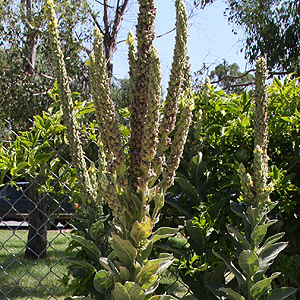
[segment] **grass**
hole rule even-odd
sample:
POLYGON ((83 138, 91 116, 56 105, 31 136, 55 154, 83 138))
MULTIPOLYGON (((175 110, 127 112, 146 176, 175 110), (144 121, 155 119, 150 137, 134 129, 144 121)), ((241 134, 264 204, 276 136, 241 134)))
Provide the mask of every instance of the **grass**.
POLYGON ((36 261, 31 259, 26 259, 24 255, 28 231, 26 230, 0 230, 0 299, 21 300, 27 299, 41 300, 50 299, 63 300, 66 296, 60 280, 67 271, 67 263, 61 257, 68 244, 68 239, 69 233, 64 231, 62 235, 59 231, 48 231, 48 241, 47 258, 36 261))
MULTIPOLYGON (((22 300, 26 299, 43 300, 63 300, 68 296, 65 292, 60 280, 67 272, 67 264, 61 257, 68 244, 69 233, 64 231, 62 235, 59 231, 48 231, 48 243, 47 258, 36 261, 29 259, 25 259, 24 255, 28 231, 26 230, 0 230, 0 300, 22 300)), ((166 292, 181 297, 188 292, 187 288, 180 282, 175 274, 176 270, 171 268, 164 273, 160 281, 160 292, 166 292)), ((186 244, 186 240, 179 237, 175 237, 170 240, 172 246, 176 246, 180 249, 186 244)))

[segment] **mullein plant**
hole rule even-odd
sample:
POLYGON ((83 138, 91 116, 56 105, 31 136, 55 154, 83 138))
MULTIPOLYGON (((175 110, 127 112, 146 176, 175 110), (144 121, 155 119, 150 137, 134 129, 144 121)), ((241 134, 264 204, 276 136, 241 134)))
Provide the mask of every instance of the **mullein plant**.
POLYGON ((93 187, 86 168, 71 99, 69 86, 59 39, 59 34, 52 0, 46 0, 45 4, 57 71, 57 77, 61 101, 63 106, 68 139, 73 157, 73 162, 77 173, 79 185, 82 189, 83 204, 87 206, 92 202, 105 201, 112 210, 113 219, 111 223, 112 231, 109 239, 113 250, 106 258, 94 251, 103 269, 97 272, 94 279, 94 288, 102 295, 101 299, 134 299, 138 300, 149 299, 172 299, 166 295, 154 295, 162 272, 171 265, 173 259, 171 255, 162 252, 156 259, 149 259, 154 243, 161 239, 174 235, 178 229, 162 227, 154 231, 154 226, 158 222, 167 189, 173 184, 175 172, 179 164, 191 121, 194 104, 189 92, 191 83, 187 51, 187 16, 184 0, 176 0, 176 37, 173 61, 167 95, 163 105, 161 101, 161 69, 157 51, 153 45, 155 35, 154 26, 156 11, 154 0, 139 0, 139 10, 136 39, 132 31, 128 36, 131 94, 130 121, 131 133, 128 150, 123 144, 123 139, 118 127, 114 106, 110 93, 109 83, 107 75, 102 36, 97 28, 94 32, 94 48, 88 62, 90 71, 91 87, 101 144, 105 155, 97 181, 97 190, 93 187))
POLYGON ((265 58, 259 58, 256 65, 255 86, 255 97, 254 120, 253 124, 254 130, 253 173, 252 177, 247 171, 242 163, 238 170, 241 182, 241 202, 244 204, 231 202, 231 210, 243 219, 244 228, 240 230, 228 224, 227 229, 231 236, 236 240, 237 264, 236 264, 223 254, 214 252, 216 256, 223 260, 230 271, 236 278, 238 286, 235 288, 227 286, 220 287, 216 289, 214 284, 208 282, 208 286, 212 289, 219 299, 250 300, 264 299, 271 300, 279 300, 287 298, 294 293, 295 289, 288 287, 272 288, 272 280, 279 276, 280 272, 276 272, 270 275, 266 274, 278 254, 287 246, 287 242, 277 242, 283 237, 284 233, 278 233, 265 239, 267 233, 268 227, 277 222, 277 219, 268 219, 268 213, 276 206, 276 202, 270 201, 270 194, 273 189, 273 182, 268 182, 268 157, 267 153, 268 143, 268 121, 267 112, 268 108, 267 89, 267 67, 265 58))

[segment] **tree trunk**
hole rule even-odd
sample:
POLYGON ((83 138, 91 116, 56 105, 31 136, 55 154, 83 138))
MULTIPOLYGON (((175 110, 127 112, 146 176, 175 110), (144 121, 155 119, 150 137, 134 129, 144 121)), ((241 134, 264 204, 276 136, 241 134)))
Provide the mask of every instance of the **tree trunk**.
POLYGON ((108 75, 110 90, 112 87, 113 68, 113 58, 112 58, 114 50, 115 50, 115 43, 112 43, 111 41, 111 37, 109 36, 108 35, 107 39, 105 35, 103 42, 104 42, 104 50, 106 61, 107 75, 108 75))
POLYGON ((46 206, 45 199, 40 196, 37 190, 37 184, 35 183, 30 187, 28 196, 30 200, 30 212, 28 216, 28 225, 29 229, 28 233, 28 237, 25 254, 25 258, 32 258, 36 259, 41 258, 47 258, 47 227, 46 206))
POLYGON ((33 1, 31 0, 21 0, 21 4, 25 5, 26 11, 26 16, 23 21, 25 27, 27 27, 26 40, 26 42, 24 46, 24 51, 25 55, 24 60, 24 69, 25 73, 31 76, 32 76, 32 80, 34 78, 35 68, 36 55, 38 43, 39 39, 35 29, 29 27, 29 24, 31 24, 33 19, 32 20, 33 10, 33 1))

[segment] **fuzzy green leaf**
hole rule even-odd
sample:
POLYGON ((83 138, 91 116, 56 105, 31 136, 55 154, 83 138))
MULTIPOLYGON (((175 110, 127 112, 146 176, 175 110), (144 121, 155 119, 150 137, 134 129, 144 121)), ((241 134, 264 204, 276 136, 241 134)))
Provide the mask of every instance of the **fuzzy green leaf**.
POLYGON ((269 277, 257 282, 251 287, 250 292, 251 296, 255 299, 258 299, 266 292, 271 288, 271 284, 272 280, 280 275, 280 272, 276 272, 269 277))
POLYGON ((168 254, 162 254, 164 253, 160 254, 160 258, 148 261, 138 274, 137 277, 137 282, 142 286, 143 286, 152 279, 154 275, 160 274, 172 264, 173 260, 173 256, 168 254))
POLYGON ((261 216, 258 208, 255 208, 251 206, 249 206, 246 211, 246 213, 248 217, 249 222, 252 226, 253 227, 254 227, 260 222, 261 218, 261 216))
POLYGON ((149 217, 145 217, 145 219, 141 222, 135 221, 132 227, 130 234, 131 238, 134 240, 137 245, 141 242, 148 238, 151 235, 152 231, 152 223, 150 218, 149 217))
POLYGON ((145 295, 141 287, 136 283, 127 281, 124 285, 119 282, 116 283, 113 292, 113 296, 115 300, 143 300, 145 297, 145 295))
POLYGON ((263 245, 261 249, 261 251, 262 251, 276 242, 283 237, 285 233, 283 232, 281 233, 279 233, 272 236, 267 239, 266 240, 263 245))
POLYGON ((240 267, 247 275, 249 279, 257 270, 259 266, 259 261, 257 256, 254 251, 250 250, 245 250, 241 252, 239 256, 238 261, 240 267))
POLYGON ((152 238, 153 243, 154 243, 161 239, 173 236, 175 234, 178 232, 178 228, 162 227, 158 229, 153 233, 151 240, 152 238))
POLYGON ((215 255, 220 258, 224 261, 226 265, 232 273, 233 273, 237 280, 240 288, 242 291, 246 292, 246 279, 244 275, 236 268, 232 261, 229 260, 225 255, 218 253, 213 250, 212 250, 215 255))
POLYGON ((113 279, 112 275, 109 271, 103 270, 101 270, 97 272, 94 278, 94 279, 93 283, 96 290, 100 293, 105 294, 113 284, 113 279))
POLYGON ((152 240, 148 240, 146 245, 141 251, 141 256, 143 261, 147 259, 148 259, 149 256, 153 248, 153 242, 152 240))
POLYGON ((137 255, 137 251, 134 247, 129 240, 123 240, 120 236, 113 234, 112 235, 112 244, 115 252, 121 263, 123 263, 126 267, 130 268, 130 267, 133 263, 137 255))
POLYGON ((137 281, 142 287, 145 283, 149 282, 148 281, 152 276, 157 274, 159 268, 160 262, 157 258, 156 260, 152 260, 148 261, 138 274, 137 277, 137 281))
POLYGON ((200 180, 205 170, 206 164, 202 159, 203 159, 203 154, 200 152, 189 161, 188 167, 188 171, 191 178, 192 178, 197 182, 200 180))
POLYGON ((102 256, 99 260, 100 263, 102 267, 106 269, 107 271, 111 271, 113 275, 114 276, 120 280, 121 280, 120 275, 120 273, 116 267, 110 259, 103 257, 102 256))
POLYGON ((272 225, 278 221, 276 220, 271 220, 266 224, 256 226, 251 234, 251 237, 254 242, 254 243, 256 246, 260 245, 260 244, 263 240, 267 232, 268 227, 272 225))
POLYGON ((159 276, 160 275, 172 264, 174 259, 173 260, 173 255, 168 253, 160 253, 159 257, 160 263, 158 271, 159 276))
POLYGON ((234 227, 229 224, 227 224, 226 227, 230 234, 239 242, 243 244, 244 248, 249 249, 250 249, 250 245, 248 241, 245 236, 234 227))
POLYGON ((90 297, 82 296, 72 296, 74 297, 68 297, 64 299, 66 300, 94 300, 90 297))
POLYGON ((141 206, 141 201, 137 195, 133 193, 131 193, 131 201, 132 199, 136 207, 136 211, 141 211, 142 207, 141 206))
POLYGON ((75 257, 69 257, 65 258, 66 261, 71 264, 75 265, 79 265, 83 267, 91 270, 95 270, 95 267, 91 264, 85 261, 79 259, 75 257))
POLYGON ((127 268, 123 266, 119 266, 120 274, 120 276, 121 280, 125 281, 129 281, 130 279, 130 272, 127 268))
POLYGON ((284 299, 288 297, 294 293, 296 292, 296 290, 295 288, 287 287, 283 287, 281 288, 275 289, 271 291, 268 295, 266 300, 280 300, 284 299))
POLYGON ((225 292, 227 296, 228 296, 230 300, 245 300, 245 298, 241 295, 238 293, 234 291, 230 288, 220 288, 221 291, 225 292))
POLYGON ((182 177, 175 177, 175 181, 179 184, 181 188, 183 193, 191 199, 196 202, 197 202, 198 194, 197 190, 196 190, 195 186, 194 186, 186 179, 182 177))
POLYGON ((259 267, 257 271, 254 276, 255 281, 259 280, 262 276, 267 270, 279 253, 286 247, 288 243, 284 242, 279 242, 281 243, 276 243, 271 245, 267 247, 260 253, 258 257, 259 259, 259 267))
POLYGON ((156 295, 154 296, 153 296, 149 299, 152 300, 173 300, 176 298, 171 297, 173 296, 165 295, 156 295))
POLYGON ((87 253, 94 261, 94 262, 98 263, 100 256, 100 252, 95 243, 89 240, 87 240, 83 237, 77 235, 73 235, 72 233, 71 238, 74 240, 78 242, 87 253))
POLYGON ((89 233, 93 240, 96 241, 101 237, 103 236, 104 225, 104 221, 103 220, 99 220, 91 225, 89 229, 89 233))

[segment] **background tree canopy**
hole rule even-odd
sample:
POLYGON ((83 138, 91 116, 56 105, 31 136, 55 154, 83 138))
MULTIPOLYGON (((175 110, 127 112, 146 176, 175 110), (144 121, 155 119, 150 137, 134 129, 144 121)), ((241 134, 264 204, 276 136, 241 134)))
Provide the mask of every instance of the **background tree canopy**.
MULTIPOLYGON (((299 21, 300 5, 299 1, 295 0, 226 0, 227 7, 224 13, 228 18, 228 20, 233 26, 233 33, 239 27, 244 30, 246 37, 241 50, 245 50, 245 56, 248 61, 252 63, 260 56, 266 57, 269 69, 273 71, 282 72, 286 73, 295 71, 300 72, 299 67, 300 35, 300 25, 299 21)), ((193 3, 195 7, 203 8, 208 4, 216 2, 208 0, 198 0, 193 3)))

